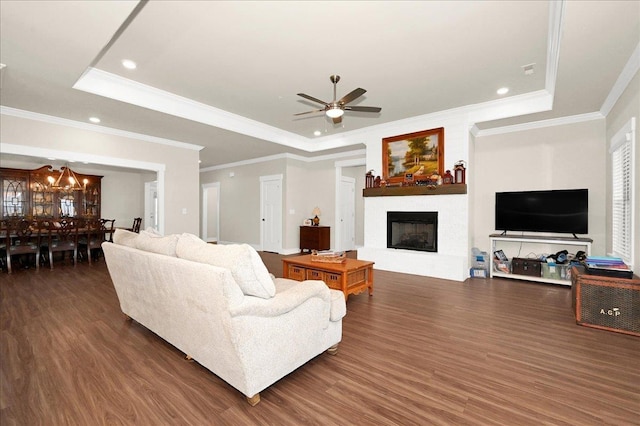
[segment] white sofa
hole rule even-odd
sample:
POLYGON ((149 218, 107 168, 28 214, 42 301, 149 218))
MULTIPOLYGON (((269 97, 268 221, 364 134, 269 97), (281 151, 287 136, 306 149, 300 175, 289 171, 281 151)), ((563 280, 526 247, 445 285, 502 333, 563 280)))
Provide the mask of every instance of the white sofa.
POLYGON ((342 335, 342 319, 347 312, 343 293, 328 288, 322 281, 311 280, 299 282, 270 275, 256 251, 248 245, 210 245, 190 234, 159 236, 147 231, 138 234, 116 229, 113 243, 105 242, 102 246, 107 264, 123 313, 146 327, 243 393, 251 405, 259 403, 261 391, 324 351, 335 354, 342 335))

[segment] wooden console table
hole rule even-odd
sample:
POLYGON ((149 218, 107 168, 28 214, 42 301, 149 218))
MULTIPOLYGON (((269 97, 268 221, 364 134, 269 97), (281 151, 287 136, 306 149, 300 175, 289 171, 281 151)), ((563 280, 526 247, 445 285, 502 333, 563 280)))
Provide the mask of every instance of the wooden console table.
POLYGON ((330 250, 330 227, 326 226, 300 226, 300 248, 301 252, 314 250, 330 250))
POLYGON ((368 289, 369 295, 373 295, 373 268, 374 262, 347 258, 344 263, 311 262, 311 255, 302 255, 293 257, 283 258, 283 277, 299 281, 308 280, 321 280, 325 282, 329 288, 339 290, 343 292, 346 300, 350 294, 358 294, 368 289))

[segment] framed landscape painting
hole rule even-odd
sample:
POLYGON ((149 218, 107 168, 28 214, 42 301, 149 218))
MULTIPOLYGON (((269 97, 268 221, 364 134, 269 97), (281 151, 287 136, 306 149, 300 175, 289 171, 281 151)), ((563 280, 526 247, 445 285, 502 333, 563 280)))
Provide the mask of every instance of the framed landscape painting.
POLYGON ((383 179, 390 184, 405 182, 405 175, 409 175, 414 179, 424 176, 428 176, 436 172, 442 176, 444 172, 443 168, 444 154, 444 127, 391 137, 383 138, 382 150, 383 170, 383 179))

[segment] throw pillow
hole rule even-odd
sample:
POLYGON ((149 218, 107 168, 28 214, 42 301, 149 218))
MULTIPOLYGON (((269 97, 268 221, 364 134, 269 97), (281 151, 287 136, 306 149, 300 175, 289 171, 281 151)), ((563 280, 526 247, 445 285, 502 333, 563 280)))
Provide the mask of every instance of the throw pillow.
POLYGON ((267 299, 275 296, 275 286, 267 269, 257 252, 247 244, 240 244, 222 245, 208 244, 193 234, 182 234, 178 241, 176 252, 178 257, 229 269, 234 279, 245 295, 254 296, 267 299))
POLYGON ((113 237, 113 241, 115 244, 127 246, 132 248, 136 248, 136 241, 139 236, 139 234, 123 229, 116 228, 113 237))
POLYGON ((138 249, 168 256, 176 257, 176 248, 178 239, 178 235, 159 236, 159 235, 145 231, 141 231, 135 242, 138 249))

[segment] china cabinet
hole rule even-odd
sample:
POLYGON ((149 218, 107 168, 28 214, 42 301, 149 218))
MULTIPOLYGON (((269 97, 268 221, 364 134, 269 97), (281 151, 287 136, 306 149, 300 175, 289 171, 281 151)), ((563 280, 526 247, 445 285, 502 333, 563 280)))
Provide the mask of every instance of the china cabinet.
POLYGON ((36 169, 31 170, 7 168, 0 168, 0 187, 1 191, 0 215, 2 219, 27 217, 37 219, 74 217, 91 218, 100 218, 101 192, 101 182, 102 176, 80 174, 63 167, 59 170, 54 170, 51 166, 47 165, 36 169), (73 179, 68 178, 72 175, 73 179))

